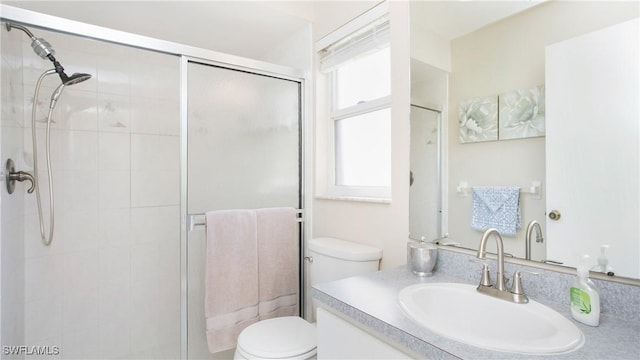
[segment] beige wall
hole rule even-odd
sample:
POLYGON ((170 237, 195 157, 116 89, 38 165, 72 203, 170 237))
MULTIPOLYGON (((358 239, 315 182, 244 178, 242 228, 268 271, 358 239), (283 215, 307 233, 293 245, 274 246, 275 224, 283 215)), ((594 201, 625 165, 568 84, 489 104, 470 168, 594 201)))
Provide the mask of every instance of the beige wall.
MULTIPOLYGON (((319 199, 315 198, 313 202, 313 237, 331 236, 379 247, 383 250, 382 268, 405 264, 408 226, 409 125, 409 93, 410 89, 409 58, 409 11, 407 2, 390 2, 391 26, 392 102, 392 202, 387 204, 319 199)), ((318 12, 318 19, 331 22, 331 26, 318 22, 314 23, 315 30, 322 29, 328 32, 365 11, 371 6, 356 8, 353 2, 334 2, 331 11, 318 12), (346 21, 335 22, 334 12, 346 21)), ((322 102, 318 102, 316 121, 316 159, 317 179, 325 173, 325 158, 327 137, 326 132, 326 118, 322 114, 322 102)), ((321 38, 325 34, 316 34, 315 39, 321 38)))
MULTIPOLYGON (((536 219, 544 225, 545 217, 544 185, 545 173, 545 137, 469 144, 460 144, 458 137, 457 112, 459 101, 479 96, 492 95, 511 90, 524 89, 543 84, 545 75, 544 50, 547 45, 605 27, 638 16, 638 2, 561 2, 551 1, 452 41, 452 72, 450 76, 449 110, 449 233, 451 238, 473 248, 477 247, 481 233, 470 228, 471 197, 459 197, 456 192, 456 187, 460 181, 467 181, 470 185, 513 185, 528 188, 532 180, 543 180, 543 200, 534 200, 526 194, 521 197, 523 228, 528 221, 536 219)), ((520 230, 515 238, 505 238, 505 251, 524 256, 524 231, 520 230)), ((544 245, 533 243, 533 256, 544 257, 544 245)))

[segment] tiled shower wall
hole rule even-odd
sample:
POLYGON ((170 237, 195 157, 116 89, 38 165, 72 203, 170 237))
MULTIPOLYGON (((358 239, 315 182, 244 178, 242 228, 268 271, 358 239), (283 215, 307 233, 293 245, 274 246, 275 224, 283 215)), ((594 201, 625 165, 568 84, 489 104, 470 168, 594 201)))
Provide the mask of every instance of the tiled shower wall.
MULTIPOLYGON (((24 271, 24 345, 47 345, 60 347, 60 358, 178 358, 180 353, 180 227, 179 58, 172 56, 33 29, 37 36, 47 39, 56 49, 56 56, 68 73, 85 72, 94 75, 89 81, 66 87, 53 114, 51 148, 55 201, 55 235, 51 247, 45 247, 40 238, 35 196, 22 190, 12 196, 24 197, 24 239, 14 239, 24 245, 24 271)), ((52 67, 50 61, 41 59, 30 49, 30 40, 21 32, 13 29, 7 36, 22 43, 23 81, 24 93, 15 92, 9 102, 23 113, 23 151, 18 155, 2 153, 3 162, 9 155, 18 156, 21 170, 32 171, 31 108, 36 80, 43 71, 52 67)), ((43 84, 38 101, 37 126, 39 167, 44 217, 48 223, 48 192, 46 184, 45 145, 45 120, 51 94, 60 81, 54 76, 48 76, 43 84)), ((7 101, 3 92, 3 112, 7 101)), ((3 226, 7 215, 3 207, 3 226)), ((3 332, 6 320, 3 310, 3 332)))

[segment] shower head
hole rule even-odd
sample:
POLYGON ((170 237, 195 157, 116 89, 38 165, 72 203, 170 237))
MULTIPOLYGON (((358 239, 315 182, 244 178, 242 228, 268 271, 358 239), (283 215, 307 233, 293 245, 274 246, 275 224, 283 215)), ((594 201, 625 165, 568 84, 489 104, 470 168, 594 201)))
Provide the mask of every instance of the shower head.
POLYGON ((63 72, 60 76, 64 85, 73 85, 87 80, 91 78, 93 76, 92 75, 84 73, 75 73, 70 76, 68 76, 63 72))

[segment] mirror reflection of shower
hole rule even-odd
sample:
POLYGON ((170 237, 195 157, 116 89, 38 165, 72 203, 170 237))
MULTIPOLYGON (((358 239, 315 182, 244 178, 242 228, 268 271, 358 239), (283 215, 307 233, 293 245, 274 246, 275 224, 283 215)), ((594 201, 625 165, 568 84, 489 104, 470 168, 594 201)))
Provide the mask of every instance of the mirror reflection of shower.
POLYGON ((51 121, 53 112, 58 101, 65 87, 69 85, 73 85, 87 80, 91 78, 91 74, 79 73, 75 73, 69 76, 65 73, 64 69, 54 56, 55 52, 50 43, 41 38, 36 38, 31 31, 24 26, 12 23, 6 23, 6 28, 9 32, 13 28, 21 30, 27 34, 32 41, 31 46, 35 53, 43 59, 48 59, 53 63, 54 68, 48 70, 41 74, 36 84, 32 109, 32 116, 31 120, 32 132, 33 158, 35 185, 40 231, 42 240, 45 245, 49 246, 53 240, 54 230, 54 198, 51 165, 50 145, 51 121), (56 74, 61 78, 61 83, 54 91, 51 96, 47 118, 45 155, 47 168, 49 196, 49 230, 46 235, 43 217, 39 182, 38 167, 38 162, 36 134, 36 111, 40 87, 42 82, 46 76, 56 74))

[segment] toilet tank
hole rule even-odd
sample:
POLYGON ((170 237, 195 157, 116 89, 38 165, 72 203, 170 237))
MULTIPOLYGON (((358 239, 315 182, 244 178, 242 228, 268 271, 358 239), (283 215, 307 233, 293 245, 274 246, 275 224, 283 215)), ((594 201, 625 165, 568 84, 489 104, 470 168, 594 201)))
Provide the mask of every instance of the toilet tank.
POLYGON ((333 238, 324 237, 311 239, 308 244, 309 254, 313 259, 310 268, 310 283, 313 285, 367 273, 378 271, 381 257, 382 257, 382 250, 378 248, 349 241, 333 238))

